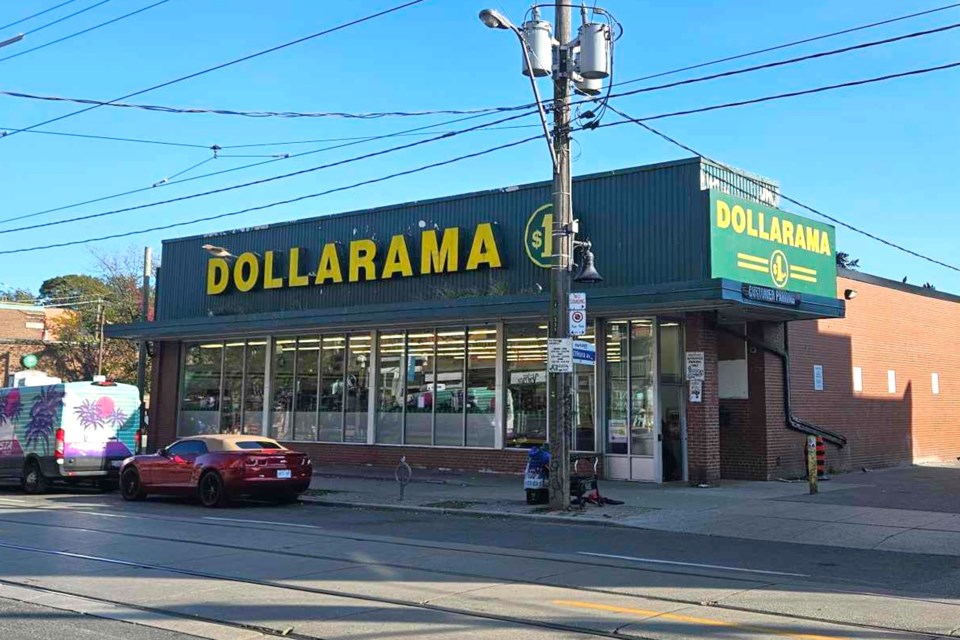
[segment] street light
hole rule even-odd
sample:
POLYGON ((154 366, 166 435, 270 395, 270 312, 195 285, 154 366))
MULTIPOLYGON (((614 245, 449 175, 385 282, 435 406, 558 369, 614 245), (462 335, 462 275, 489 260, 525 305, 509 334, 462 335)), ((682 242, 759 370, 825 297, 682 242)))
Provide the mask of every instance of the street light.
MULTIPOLYGON (((573 252, 582 249, 583 265, 577 277, 577 282, 598 282, 603 279, 596 270, 590 243, 576 241, 577 224, 572 215, 572 186, 570 152, 570 102, 571 84, 587 95, 599 94, 603 79, 609 77, 611 50, 611 24, 588 22, 586 7, 581 9, 582 23, 576 40, 571 38, 571 14, 569 0, 555 0, 556 39, 552 36, 550 23, 539 19, 538 4, 531 9, 531 18, 519 28, 497 10, 485 9, 478 14, 481 22, 489 28, 511 30, 518 36, 523 52, 523 73, 529 77, 540 116, 553 167, 553 202, 554 224, 551 231, 554 249, 551 264, 551 285, 549 335, 550 340, 569 340, 569 303, 573 252), (554 124, 551 134, 535 77, 552 76, 554 91, 553 106, 554 124)), ((569 372, 553 368, 548 360, 549 379, 548 424, 551 447, 549 492, 551 509, 569 508, 570 446, 572 415, 572 399, 569 372)), ((594 8, 595 14, 611 16, 601 9, 594 8)))
POLYGON ((24 34, 21 33, 17 35, 6 40, 0 41, 0 48, 6 47, 6 46, 17 43, 24 39, 24 34))

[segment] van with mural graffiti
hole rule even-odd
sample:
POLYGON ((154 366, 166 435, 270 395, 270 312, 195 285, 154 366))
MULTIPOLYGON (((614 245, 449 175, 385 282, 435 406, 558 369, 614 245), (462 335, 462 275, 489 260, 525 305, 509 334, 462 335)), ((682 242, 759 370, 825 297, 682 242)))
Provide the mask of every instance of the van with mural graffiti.
POLYGON ((122 460, 132 455, 139 426, 139 393, 136 386, 106 382, 77 382, 0 388, 0 480, 20 482, 27 493, 43 493, 54 483, 80 484, 89 483, 105 490, 115 488, 122 460))

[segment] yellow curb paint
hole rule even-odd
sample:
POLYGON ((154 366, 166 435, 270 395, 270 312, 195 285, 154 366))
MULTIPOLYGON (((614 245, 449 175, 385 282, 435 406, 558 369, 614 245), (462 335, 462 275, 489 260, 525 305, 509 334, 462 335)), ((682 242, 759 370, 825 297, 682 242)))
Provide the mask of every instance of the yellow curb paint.
POLYGON ((649 619, 654 618, 692 624, 696 624, 734 628, 752 632, 760 632, 783 637, 794 638, 800 640, 842 640, 838 637, 807 634, 792 633, 775 629, 733 623, 712 619, 695 617, 672 613, 602 604, 568 600, 556 600, 552 603, 558 606, 628 614, 639 616, 649 619))

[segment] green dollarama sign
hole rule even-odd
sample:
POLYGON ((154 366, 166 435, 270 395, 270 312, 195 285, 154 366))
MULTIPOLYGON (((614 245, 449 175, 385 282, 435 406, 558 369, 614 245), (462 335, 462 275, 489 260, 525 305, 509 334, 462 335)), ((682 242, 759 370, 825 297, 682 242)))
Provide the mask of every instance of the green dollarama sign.
POLYGON ((764 205, 711 190, 710 205, 711 276, 784 290, 835 298, 836 290, 835 230, 832 226, 764 205))

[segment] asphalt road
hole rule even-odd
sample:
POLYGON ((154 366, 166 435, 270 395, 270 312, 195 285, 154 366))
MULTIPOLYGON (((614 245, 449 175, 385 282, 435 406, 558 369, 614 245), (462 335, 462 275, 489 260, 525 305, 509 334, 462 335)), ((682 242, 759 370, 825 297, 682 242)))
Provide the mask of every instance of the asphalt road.
POLYGON ((147 635, 126 634, 118 637, 173 637, 168 629, 203 637, 238 639, 281 635, 297 638, 571 638, 602 637, 674 639, 679 638, 934 638, 960 634, 960 558, 740 540, 641 530, 296 505, 282 506, 249 503, 225 510, 206 510, 187 501, 155 500, 130 505, 113 495, 63 493, 34 498, 0 490, 0 598, 25 599, 24 592, 43 605, 56 601, 57 611, 46 617, 6 600, 11 609, 0 609, 0 623, 61 624, 76 637, 70 609, 115 618, 147 635))
POLYGON ((0 638, 8 640, 188 640, 196 637, 134 624, 89 616, 82 614, 0 597, 0 638))

